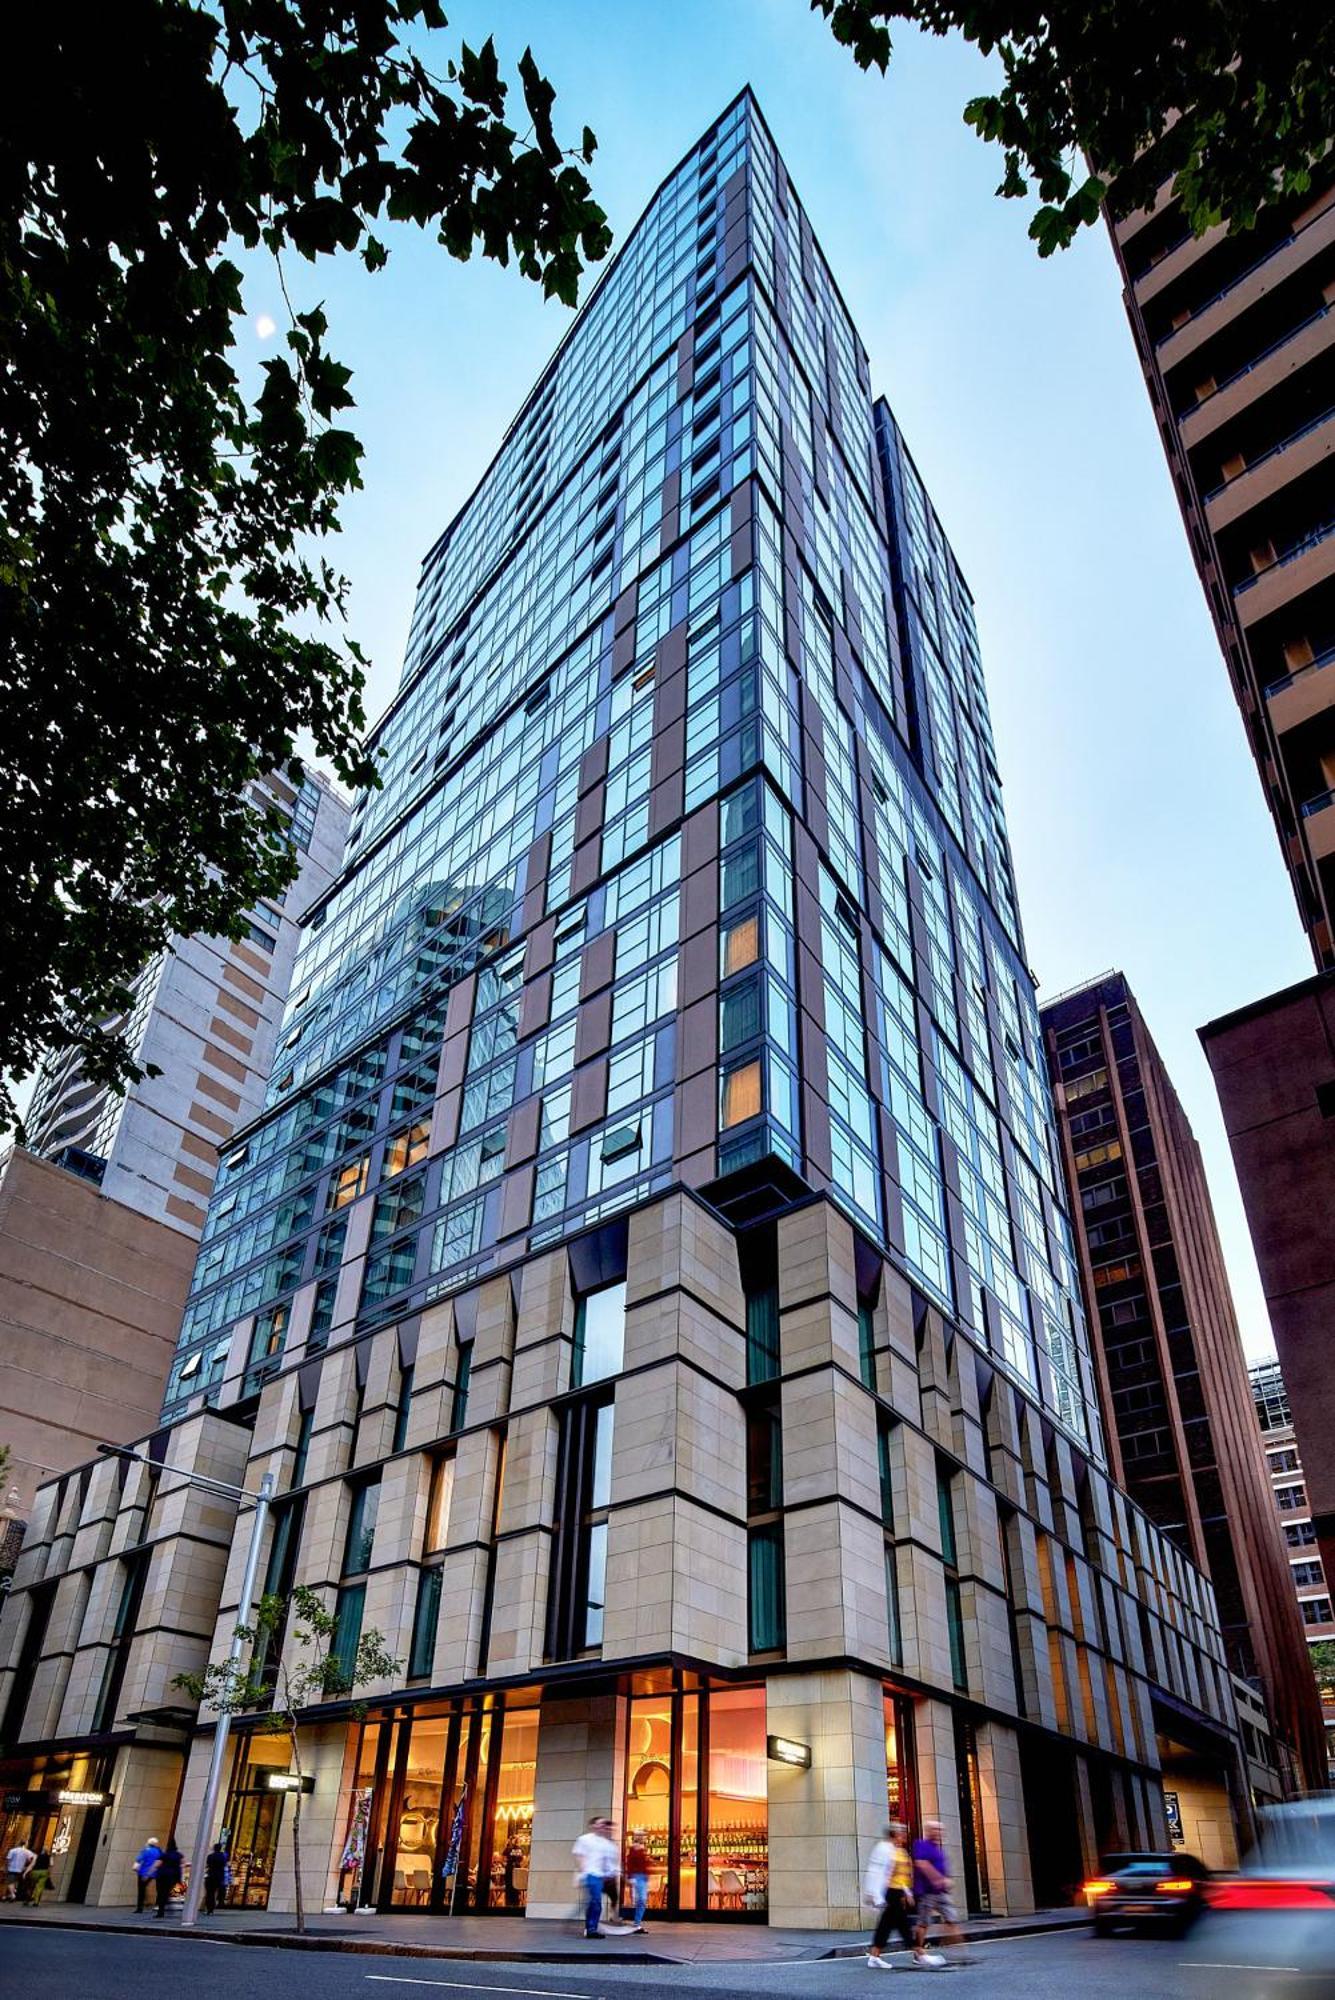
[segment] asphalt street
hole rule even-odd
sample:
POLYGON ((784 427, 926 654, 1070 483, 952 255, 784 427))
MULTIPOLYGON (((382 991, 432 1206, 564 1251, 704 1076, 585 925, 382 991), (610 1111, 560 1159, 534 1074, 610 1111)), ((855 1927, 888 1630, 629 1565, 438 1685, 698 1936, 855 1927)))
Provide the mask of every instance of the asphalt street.
POLYGON ((262 2000, 281 1990, 284 2000, 458 2000, 471 1991, 481 2000, 621 2000, 636 1993, 708 1994, 711 2000, 752 2000, 757 1993, 774 2000, 858 2000, 888 1981, 940 1979, 959 2000, 1015 1995, 1020 2000, 1196 2000, 1313 2000, 1313 1986, 1280 1973, 1259 1974, 1248 1966, 1201 1965, 1193 1940, 1095 1939, 1088 1933, 1055 1933, 976 1945, 974 1963, 938 1973, 916 1972, 902 1961, 890 1974, 870 1970, 863 1959, 645 1967, 599 1965, 593 1945, 586 1962, 531 1966, 285 1950, 153 1936, 93 1934, 0 1925, 0 1993, 37 2000, 262 2000))

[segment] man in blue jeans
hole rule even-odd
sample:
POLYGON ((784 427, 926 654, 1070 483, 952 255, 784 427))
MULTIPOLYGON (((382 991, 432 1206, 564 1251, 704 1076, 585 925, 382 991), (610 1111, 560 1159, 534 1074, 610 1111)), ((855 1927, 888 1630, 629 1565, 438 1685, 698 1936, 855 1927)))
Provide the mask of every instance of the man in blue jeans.
POLYGON ((600 1939, 606 1935, 601 1928, 604 1888, 606 1881, 618 1873, 619 1857, 617 1848, 611 1837, 611 1822, 603 1817, 594 1817, 584 1834, 575 1842, 572 1851, 577 1877, 585 1891, 585 1938, 600 1939))

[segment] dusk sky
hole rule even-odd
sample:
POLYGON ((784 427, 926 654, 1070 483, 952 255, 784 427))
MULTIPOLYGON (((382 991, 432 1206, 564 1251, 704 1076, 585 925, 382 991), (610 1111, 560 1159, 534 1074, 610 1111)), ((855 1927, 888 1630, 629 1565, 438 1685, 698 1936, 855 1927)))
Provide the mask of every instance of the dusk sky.
MULTIPOLYGON (((1156 439, 1107 237, 1091 230, 1074 250, 1043 263, 1026 237, 1028 206, 994 199, 1002 158, 962 125, 962 105, 986 83, 986 68, 962 42, 902 36, 888 79, 861 74, 802 0, 679 0, 675 7, 515 0, 507 6, 458 5, 440 46, 494 32, 507 74, 527 42, 557 89, 557 132, 573 140, 586 122, 601 142, 592 177, 620 242, 660 180, 742 85, 751 82, 871 357, 873 383, 894 408, 975 594, 1028 945, 1043 997, 1117 964, 1132 982, 1204 1149, 1248 1354, 1270 1351, 1269 1330, 1198 1025, 1313 970, 1156 439)), ((378 714, 396 685, 420 558, 471 490, 571 317, 511 271, 456 263, 426 238, 396 230, 389 269, 372 280, 349 261, 287 271, 296 303, 327 302, 333 351, 353 366, 366 483, 332 552, 352 581, 350 628, 375 663, 369 709, 378 714)), ((252 312, 284 317, 276 284, 254 267, 252 312)))

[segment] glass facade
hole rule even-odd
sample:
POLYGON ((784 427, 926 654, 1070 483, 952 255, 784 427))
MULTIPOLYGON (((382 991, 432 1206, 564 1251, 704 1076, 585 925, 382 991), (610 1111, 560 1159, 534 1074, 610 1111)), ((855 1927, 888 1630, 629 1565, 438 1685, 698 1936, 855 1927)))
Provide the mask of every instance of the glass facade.
MULTIPOLYGON (((659 190, 516 420, 474 495, 425 560, 400 691, 371 737, 384 785, 356 801, 343 873, 307 921, 266 1111, 227 1155, 208 1220, 164 1411, 254 1392, 277 1368, 420 1308, 497 1266, 664 1189, 707 1141, 725 1177, 773 1159, 835 1196, 862 1230, 1076 1438, 1097 1452, 1086 1353, 969 593, 891 413, 871 398, 866 357, 753 100, 744 94, 659 190), (718 888, 710 1132, 691 1078, 682 956, 684 841, 699 814, 717 812, 718 888), (608 972, 595 1042, 587 1033, 589 947, 608 972), (603 1064, 595 1094, 578 1088, 591 1049, 603 1064), (360 1202, 371 1203, 370 1233, 345 1229, 360 1202), (453 1095, 438 1113, 447 1046, 453 1095)), ((600 1367, 602 1331, 591 1325, 583 1351, 600 1367)))

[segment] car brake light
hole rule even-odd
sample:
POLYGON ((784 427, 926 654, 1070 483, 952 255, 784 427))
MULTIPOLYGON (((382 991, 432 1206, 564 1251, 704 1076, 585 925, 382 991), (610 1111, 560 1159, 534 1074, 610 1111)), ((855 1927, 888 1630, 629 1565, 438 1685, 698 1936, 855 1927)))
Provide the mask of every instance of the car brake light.
POLYGON ((1097 1879, 1087 1882, 1084 1886, 1084 1892, 1087 1897, 1097 1897, 1105 1895, 1114 1891, 1116 1886, 1113 1881, 1105 1879, 1097 1879))
POLYGON ((1191 1878, 1168 1878, 1159 1881, 1156 1885, 1156 1892, 1167 1894, 1182 1894, 1189 1893, 1195 1885, 1191 1878))

